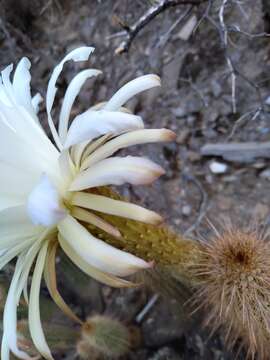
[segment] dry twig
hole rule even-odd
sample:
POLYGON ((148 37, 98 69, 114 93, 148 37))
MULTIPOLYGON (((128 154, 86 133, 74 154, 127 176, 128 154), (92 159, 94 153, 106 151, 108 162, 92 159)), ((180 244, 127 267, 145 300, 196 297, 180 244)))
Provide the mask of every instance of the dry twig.
POLYGON ((159 2, 148 9, 134 24, 130 26, 122 24, 121 25, 124 30, 125 31, 119 32, 117 36, 125 36, 125 38, 115 51, 116 54, 120 54, 124 53, 128 51, 134 39, 143 28, 147 25, 158 15, 168 9, 172 7, 183 5, 187 5, 198 6, 208 0, 160 0, 159 2))

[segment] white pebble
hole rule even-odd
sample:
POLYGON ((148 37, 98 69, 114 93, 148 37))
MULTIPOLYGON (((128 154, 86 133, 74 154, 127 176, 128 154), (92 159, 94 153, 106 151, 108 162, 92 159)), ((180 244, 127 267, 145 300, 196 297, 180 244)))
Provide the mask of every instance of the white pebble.
POLYGON ((214 161, 212 161, 209 166, 210 169, 212 173, 217 174, 221 174, 226 172, 228 167, 226 164, 220 162, 214 161))

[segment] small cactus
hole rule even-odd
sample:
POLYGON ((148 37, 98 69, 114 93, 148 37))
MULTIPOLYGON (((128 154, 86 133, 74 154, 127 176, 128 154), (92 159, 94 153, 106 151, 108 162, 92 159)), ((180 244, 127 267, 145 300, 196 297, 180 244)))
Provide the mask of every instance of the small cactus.
POLYGON ((82 327, 82 338, 77 345, 77 351, 82 359, 88 359, 87 353, 91 353, 91 359, 99 358, 98 353, 100 357, 105 356, 116 359, 128 353, 131 345, 130 333, 127 327, 116 319, 113 319, 107 316, 95 315, 96 316, 89 317, 82 327))
POLYGON ((100 352, 91 346, 88 340, 79 340, 76 347, 77 353, 80 359, 85 360, 101 360, 101 356, 100 352))
POLYGON ((268 359, 270 348, 270 330, 269 326, 270 310, 270 243, 267 235, 261 234, 256 230, 243 230, 231 226, 226 228, 220 234, 216 230, 216 236, 202 246, 201 253, 201 260, 197 267, 197 274, 201 281, 200 289, 195 296, 196 302, 207 309, 207 322, 216 328, 222 326, 226 331, 226 339, 229 345, 233 346, 240 337, 248 349, 248 355, 253 359, 257 353, 259 359, 268 359))

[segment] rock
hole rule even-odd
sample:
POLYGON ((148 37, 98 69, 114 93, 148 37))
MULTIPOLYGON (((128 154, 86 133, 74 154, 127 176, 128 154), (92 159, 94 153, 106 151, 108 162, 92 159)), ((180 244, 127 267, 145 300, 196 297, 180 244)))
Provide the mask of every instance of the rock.
POLYGON ((270 96, 268 96, 265 101, 265 104, 270 106, 270 96))
POLYGON ((160 349, 154 354, 154 355, 147 359, 150 360, 182 360, 183 358, 183 357, 170 347, 164 347, 160 349))
POLYGON ((191 162, 195 162, 200 160, 201 159, 201 155, 197 152, 193 151, 188 151, 187 154, 188 158, 191 162))
POLYGON ((224 195, 219 195, 216 200, 218 208, 223 211, 229 210, 232 206, 232 200, 228 197, 222 196, 224 195))
POLYGON ((177 135, 176 141, 178 144, 182 144, 186 143, 187 140, 190 134, 190 131, 188 129, 184 129, 180 131, 177 135))
POLYGON ((142 326, 142 331, 145 344, 150 347, 159 347, 165 345, 174 341, 180 341, 180 339, 183 335, 188 325, 188 319, 185 318, 184 315, 179 312, 179 303, 174 300, 168 301, 166 298, 166 301, 159 302, 152 310, 144 322, 142 326))
POLYGON ((220 84, 215 80, 212 80, 211 83, 212 88, 212 92, 215 98, 216 96, 216 98, 219 97, 222 93, 222 88, 220 84))
POLYGON ((190 38, 197 23, 197 17, 196 15, 192 15, 186 22, 181 29, 178 34, 177 37, 185 41, 186 41, 190 38))
POLYGON ((188 217, 191 213, 192 210, 190 205, 184 205, 182 208, 182 213, 183 215, 188 217))
POLYGON ((254 215, 256 219, 261 221, 265 219, 269 214, 269 207, 266 205, 262 203, 257 203, 254 210, 254 215))
POLYGON ((176 107, 178 108, 174 108, 171 110, 173 114, 177 117, 181 117, 179 118, 186 116, 186 114, 187 114, 185 109, 181 107, 176 107))
POLYGON ((215 161, 212 161, 209 165, 210 171, 215 174, 222 174, 226 172, 228 168, 228 166, 224 163, 219 162, 215 161))
POLYGON ((260 177, 264 179, 270 180, 270 169, 266 169, 264 170, 260 173, 260 177))

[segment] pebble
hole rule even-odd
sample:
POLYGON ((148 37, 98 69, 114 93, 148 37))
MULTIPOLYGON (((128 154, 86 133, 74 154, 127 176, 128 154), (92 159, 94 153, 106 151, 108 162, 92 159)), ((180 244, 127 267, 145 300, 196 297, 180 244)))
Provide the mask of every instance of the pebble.
POLYGON ((190 215, 192 210, 190 205, 184 205, 182 208, 182 214, 187 217, 190 215))
POLYGON ((177 107, 177 108, 172 109, 173 116, 174 115, 177 117, 182 118, 180 117, 185 117, 187 113, 186 114, 186 110, 181 107, 177 107))
POLYGON ((264 179, 270 180, 270 169, 266 169, 264 170, 260 173, 260 177, 264 179))
POLYGON ((179 360, 183 359, 181 355, 177 353, 174 349, 171 348, 166 346, 158 350, 149 360, 179 360))
POLYGON ((270 96, 268 96, 265 101, 265 104, 270 106, 270 96))
POLYGON ((269 207, 266 205, 262 203, 257 203, 254 210, 254 214, 255 218, 261 221, 265 219, 269 214, 269 207))
POLYGON ((226 172, 228 168, 228 166, 224 163, 223 163, 216 161, 212 161, 209 165, 210 171, 215 174, 222 174, 226 172))

